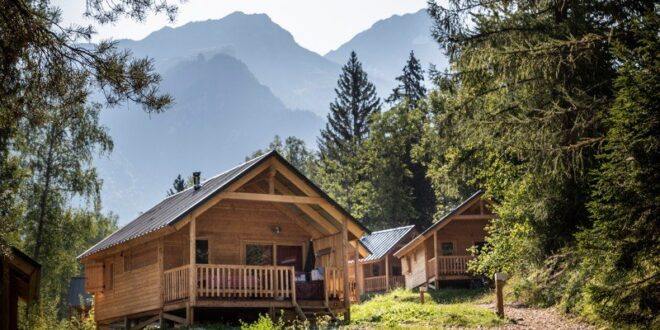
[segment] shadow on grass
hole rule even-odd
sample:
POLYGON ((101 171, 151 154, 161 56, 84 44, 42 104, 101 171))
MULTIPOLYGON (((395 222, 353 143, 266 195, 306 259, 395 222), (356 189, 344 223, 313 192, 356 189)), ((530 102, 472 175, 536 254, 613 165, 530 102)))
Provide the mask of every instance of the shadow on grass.
POLYGON ((442 288, 440 289, 431 289, 427 292, 431 297, 431 299, 437 303, 442 304, 460 303, 474 301, 489 293, 488 289, 481 288, 473 289, 442 288))

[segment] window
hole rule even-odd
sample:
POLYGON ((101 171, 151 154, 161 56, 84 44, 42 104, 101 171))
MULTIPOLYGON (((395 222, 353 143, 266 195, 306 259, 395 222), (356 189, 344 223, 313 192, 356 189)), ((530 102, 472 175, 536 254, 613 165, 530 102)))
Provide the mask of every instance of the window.
POLYGON ((245 261, 246 265, 273 265, 273 246, 269 244, 270 245, 256 244, 248 244, 246 246, 245 261))
POLYGON ((292 246, 278 245, 276 247, 277 265, 284 266, 294 266, 296 271, 303 271, 303 257, 302 246, 292 246))
POLYGON ((106 262, 104 268, 104 290, 111 290, 113 289, 114 279, 114 262, 111 260, 107 261, 106 262))
POLYGON ((376 263, 372 264, 372 276, 380 276, 380 264, 376 263))
POLYGON ((454 249, 453 243, 451 242, 444 242, 441 244, 442 252, 443 256, 449 256, 453 255, 454 249))
POLYGON ((395 265, 393 266, 392 267, 392 276, 400 276, 402 275, 402 271, 401 266, 395 265))
POLYGON ((208 264, 209 259, 208 244, 208 240, 196 240, 195 246, 196 248, 196 263, 199 264, 208 264))

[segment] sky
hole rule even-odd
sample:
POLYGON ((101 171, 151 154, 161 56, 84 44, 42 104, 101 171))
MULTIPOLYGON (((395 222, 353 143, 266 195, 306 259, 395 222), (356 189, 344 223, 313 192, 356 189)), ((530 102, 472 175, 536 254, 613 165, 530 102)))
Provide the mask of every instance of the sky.
MULTIPOLYGON (((111 25, 95 26, 98 33, 93 40, 112 39, 131 39, 138 40, 167 25, 174 27, 193 21, 201 21, 209 19, 218 19, 236 11, 242 11, 248 14, 265 13, 276 23, 292 33, 297 43, 306 48, 323 55, 329 51, 335 49, 358 33, 369 28, 376 21, 398 14, 412 13, 426 7, 426 0, 246 0, 189 0, 182 3, 175 1, 179 6, 179 13, 174 23, 169 23, 165 15, 151 16, 144 22, 135 22, 128 19, 123 19, 111 25)), ((62 17, 65 24, 89 25, 91 21, 84 18, 85 0, 53 0, 52 4, 62 9, 62 17)))

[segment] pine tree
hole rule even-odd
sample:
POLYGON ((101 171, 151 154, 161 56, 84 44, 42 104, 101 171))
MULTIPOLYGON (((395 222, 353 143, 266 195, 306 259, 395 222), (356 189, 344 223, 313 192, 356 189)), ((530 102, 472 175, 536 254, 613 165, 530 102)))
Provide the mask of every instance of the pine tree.
POLYGON ((369 81, 355 52, 351 52, 348 62, 344 65, 335 90, 336 98, 330 105, 330 111, 325 129, 321 130, 321 136, 318 142, 320 158, 317 180, 332 196, 350 212, 358 218, 366 214, 366 200, 371 191, 369 184, 365 181, 366 173, 363 145, 369 134, 372 115, 380 111, 381 102, 376 93, 374 85, 369 81))
POLYGON ((328 121, 325 128, 321 132, 321 137, 318 143, 322 158, 329 158, 346 165, 347 158, 355 156, 360 145, 368 136, 369 130, 370 117, 374 112, 379 112, 381 103, 374 86, 369 80, 355 52, 353 50, 347 63, 343 66, 337 88, 335 88, 336 98, 330 105, 330 112, 327 117, 328 121))
POLYGON ((424 86, 424 72, 418 60, 414 55, 414 51, 411 51, 408 60, 403 68, 403 74, 395 78, 399 83, 399 85, 393 89, 392 94, 385 100, 390 103, 395 103, 405 99, 409 101, 408 105, 412 108, 414 108, 419 100, 423 99, 426 95, 426 89, 424 86))
POLYGON ((185 181, 180 174, 174 179, 172 186, 174 186, 167 191, 167 196, 171 196, 186 189, 187 186, 185 181))

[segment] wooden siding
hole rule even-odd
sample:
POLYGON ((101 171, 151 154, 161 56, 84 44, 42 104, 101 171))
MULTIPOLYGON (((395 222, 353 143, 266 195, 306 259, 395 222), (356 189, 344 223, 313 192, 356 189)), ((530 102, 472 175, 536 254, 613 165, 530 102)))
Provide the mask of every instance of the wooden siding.
MULTIPOLYGON (((161 275, 159 271, 160 267, 157 262, 131 271, 124 271, 124 257, 119 253, 106 258, 106 275, 109 276, 108 263, 113 263, 112 285, 112 289, 104 289, 104 291, 95 295, 95 314, 96 320, 103 320, 160 308, 161 301, 161 275)), ((146 250, 157 248, 158 240, 143 244, 142 248, 146 250)), ((104 279, 107 284, 109 279, 104 279)))
POLYGON ((405 255, 407 260, 403 262, 406 287, 407 288, 411 289, 420 285, 426 282, 426 271, 425 264, 426 260, 425 253, 425 249, 423 244, 415 249, 412 253, 405 255), (410 264, 410 268, 406 267, 410 264))

